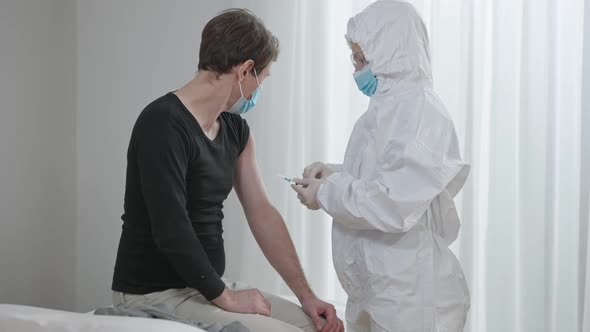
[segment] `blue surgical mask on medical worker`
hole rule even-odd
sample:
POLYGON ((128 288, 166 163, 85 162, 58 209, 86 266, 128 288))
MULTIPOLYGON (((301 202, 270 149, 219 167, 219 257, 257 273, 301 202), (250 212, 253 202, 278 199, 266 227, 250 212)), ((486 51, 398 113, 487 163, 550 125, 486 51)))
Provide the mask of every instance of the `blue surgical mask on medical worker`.
POLYGON ((354 79, 360 91, 364 94, 370 97, 375 93, 378 83, 378 81, 376 77, 373 73, 370 67, 370 64, 367 64, 363 69, 353 74, 354 79))
POLYGON ((247 112, 255 106, 258 99, 262 91, 262 88, 258 79, 256 70, 254 68, 254 74, 258 85, 252 94, 252 97, 248 101, 244 96, 242 88, 240 81, 239 84, 241 96, 240 99, 229 109, 226 111, 229 113, 239 114, 243 114, 247 112))

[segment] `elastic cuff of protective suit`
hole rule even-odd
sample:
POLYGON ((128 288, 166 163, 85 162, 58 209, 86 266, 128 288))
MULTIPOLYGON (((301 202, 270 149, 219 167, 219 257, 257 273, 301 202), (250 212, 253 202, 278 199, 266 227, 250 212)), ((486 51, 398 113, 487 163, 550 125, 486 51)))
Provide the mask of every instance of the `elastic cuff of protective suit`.
POLYGON ((316 198, 321 208, 326 212, 334 217, 336 211, 340 208, 333 205, 338 205, 339 199, 337 199, 346 188, 350 182, 355 179, 351 175, 345 172, 335 172, 326 178, 324 183, 319 187, 316 198))
POLYGON ((201 275, 197 283, 198 285, 197 290, 209 301, 213 300, 221 295, 225 289, 226 285, 218 275, 214 272, 210 273, 201 275))
POLYGON ((326 167, 327 166, 333 170, 335 172, 340 172, 342 169, 342 164, 326 163, 326 167))
POLYGON ((351 181, 355 179, 351 175, 346 172, 342 172, 338 171, 333 173, 325 179, 325 183, 328 183, 336 186, 337 187, 348 185, 348 183, 353 182, 351 181))

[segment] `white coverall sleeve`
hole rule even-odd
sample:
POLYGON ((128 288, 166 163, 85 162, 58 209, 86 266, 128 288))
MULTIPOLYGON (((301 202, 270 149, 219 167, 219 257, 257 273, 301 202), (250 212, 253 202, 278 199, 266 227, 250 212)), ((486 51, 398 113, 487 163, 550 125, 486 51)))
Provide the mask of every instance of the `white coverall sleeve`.
POLYGON ((416 225, 431 203, 433 199, 446 190, 452 198, 458 193, 467 178, 470 167, 460 160, 454 130, 437 136, 427 135, 422 140, 420 134, 408 144, 393 140, 389 141, 378 163, 376 176, 371 180, 359 179, 344 171, 334 173, 328 177, 318 190, 317 198, 321 207, 335 219, 333 221, 354 229, 365 230, 379 230, 384 232, 397 233, 406 232, 416 225))
POLYGON ((326 167, 327 166, 336 172, 340 172, 342 169, 342 164, 336 164, 330 163, 326 163, 326 167))

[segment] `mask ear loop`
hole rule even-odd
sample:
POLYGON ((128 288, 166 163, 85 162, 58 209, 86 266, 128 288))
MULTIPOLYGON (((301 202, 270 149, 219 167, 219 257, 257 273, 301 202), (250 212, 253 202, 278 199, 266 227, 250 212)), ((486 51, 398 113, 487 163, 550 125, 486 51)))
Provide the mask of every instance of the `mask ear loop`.
POLYGON ((241 81, 239 81, 239 86, 242 98, 244 98, 243 92, 241 84, 241 81))
POLYGON ((262 91, 262 86, 261 86, 257 76, 257 72, 255 68, 253 68, 254 72, 258 87, 260 87, 261 93, 262 91))

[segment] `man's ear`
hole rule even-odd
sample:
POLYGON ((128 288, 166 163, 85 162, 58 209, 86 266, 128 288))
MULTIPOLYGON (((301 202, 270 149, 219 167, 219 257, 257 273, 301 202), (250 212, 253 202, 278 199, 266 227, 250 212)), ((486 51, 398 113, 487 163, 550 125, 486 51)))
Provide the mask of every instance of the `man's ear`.
POLYGON ((240 81, 241 81, 247 77, 248 73, 252 71, 254 67, 254 61, 250 59, 238 66, 238 77, 240 81))

